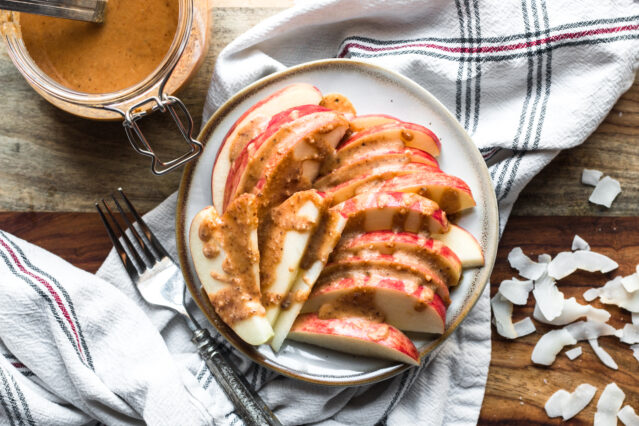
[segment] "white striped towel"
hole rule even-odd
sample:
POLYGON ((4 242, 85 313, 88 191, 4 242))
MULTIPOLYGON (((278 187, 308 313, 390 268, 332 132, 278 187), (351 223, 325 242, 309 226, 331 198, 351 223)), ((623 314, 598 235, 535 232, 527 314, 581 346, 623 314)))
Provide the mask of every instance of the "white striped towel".
MULTIPOLYGON (((560 2, 525 0, 481 3, 477 0, 317 0, 301 2, 258 25, 229 45, 218 58, 205 110, 205 118, 238 90, 263 76, 295 64, 328 57, 357 58, 391 68, 411 78, 432 92, 454 113, 474 139, 488 163, 499 201, 502 230, 513 204, 524 185, 561 150, 580 144, 598 125, 621 94, 631 86, 639 58, 639 3, 632 0, 567 0, 560 2)), ((0 232, 0 424, 44 424, 77 425, 98 421, 108 424, 235 424, 241 423, 193 350, 185 327, 168 312, 150 308, 134 293, 116 256, 112 252, 96 277, 78 270, 45 251, 0 232)), ((284 424, 320 423, 329 425, 418 424, 475 424, 482 402, 490 355, 490 326, 488 293, 430 363, 380 384, 351 388, 329 388, 311 385, 275 375, 228 351, 284 424)), ((176 197, 171 197, 146 217, 169 251, 175 253, 173 219, 176 197)))

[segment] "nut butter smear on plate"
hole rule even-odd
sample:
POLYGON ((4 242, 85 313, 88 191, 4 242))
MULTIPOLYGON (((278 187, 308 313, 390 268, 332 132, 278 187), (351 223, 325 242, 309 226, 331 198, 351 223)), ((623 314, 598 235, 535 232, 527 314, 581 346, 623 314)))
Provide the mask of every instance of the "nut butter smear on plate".
POLYGON ((115 92, 135 85, 153 73, 168 52, 176 32, 179 14, 179 4, 177 0, 109 0, 106 7, 104 23, 98 24, 21 13, 20 20, 23 39, 30 56, 43 72, 62 85, 78 92, 96 94, 115 92))

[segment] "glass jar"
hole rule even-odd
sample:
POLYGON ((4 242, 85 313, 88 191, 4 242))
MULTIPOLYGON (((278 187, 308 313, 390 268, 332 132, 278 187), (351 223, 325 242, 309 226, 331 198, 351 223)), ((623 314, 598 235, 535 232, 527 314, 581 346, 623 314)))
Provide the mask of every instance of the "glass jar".
POLYGON ((208 48, 209 34, 208 26, 209 14, 208 0, 179 0, 179 16, 175 35, 169 50, 158 67, 142 81, 133 86, 112 93, 92 94, 77 92, 58 83, 42 71, 31 58, 22 38, 19 19, 21 14, 14 12, 0 11, 0 34, 6 42, 8 53, 16 67, 35 91, 52 104, 68 112, 81 117, 98 120, 122 120, 129 140, 136 151, 153 159, 152 171, 157 174, 163 174, 176 168, 195 157, 202 151, 202 145, 191 136, 193 124, 191 117, 183 103, 173 95, 190 80, 201 64, 208 48), (190 146, 189 152, 173 160, 165 162, 159 160, 138 126, 137 121, 153 111, 169 112, 180 132, 190 146), (180 112, 186 117, 186 123, 178 117, 180 112))

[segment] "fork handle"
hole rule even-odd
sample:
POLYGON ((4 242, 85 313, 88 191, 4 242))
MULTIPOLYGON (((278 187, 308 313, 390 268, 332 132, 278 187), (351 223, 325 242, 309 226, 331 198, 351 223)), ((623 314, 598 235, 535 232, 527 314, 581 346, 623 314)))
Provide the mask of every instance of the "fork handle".
POLYGON ((243 377, 219 350, 217 345, 206 329, 196 329, 191 340, 196 344, 199 353, 205 363, 235 407, 239 415, 247 425, 254 426, 270 425, 281 426, 280 422, 256 392, 252 390, 250 386, 243 377))

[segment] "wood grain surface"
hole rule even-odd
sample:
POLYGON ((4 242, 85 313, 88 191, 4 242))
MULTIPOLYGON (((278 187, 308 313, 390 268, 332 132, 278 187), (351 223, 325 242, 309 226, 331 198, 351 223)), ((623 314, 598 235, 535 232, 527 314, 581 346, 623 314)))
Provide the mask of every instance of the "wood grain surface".
MULTIPOLYGON (((479 423, 495 425, 532 424, 560 424, 559 419, 548 419, 543 408, 546 401, 556 390, 563 388, 571 391, 582 383, 589 383, 599 389, 590 405, 568 424, 592 424, 596 403, 603 388, 610 382, 616 382, 626 394, 625 404, 629 404, 639 411, 639 361, 634 358, 629 347, 614 337, 600 338, 600 345, 610 353, 620 367, 616 372, 603 366, 586 342, 579 342, 584 354, 572 362, 561 351, 552 367, 534 366, 530 359, 533 347, 542 334, 555 327, 535 322, 538 332, 515 340, 508 340, 500 337, 493 329, 491 364, 479 423)), ((517 245, 533 258, 542 253, 555 254, 569 249, 575 232, 588 241, 594 250, 610 256, 620 264, 619 270, 606 274, 578 272, 560 281, 560 290, 568 297, 576 297, 579 302, 586 303, 581 296, 586 289, 602 285, 616 274, 631 274, 639 260, 639 217, 543 217, 521 216, 511 218, 502 238, 492 279, 491 294, 496 292, 501 281, 516 276, 516 271, 511 269, 507 261, 508 252, 517 245)), ((111 247, 97 213, 38 212, 34 213, 0 212, 0 228, 53 252, 80 268, 93 272, 97 270, 111 247)), ((594 306, 606 309, 612 313, 611 324, 618 328, 630 321, 630 314, 616 307, 593 302, 594 306)), ((515 308, 514 319, 518 320, 532 315, 534 305, 532 295, 527 306, 515 308)))

